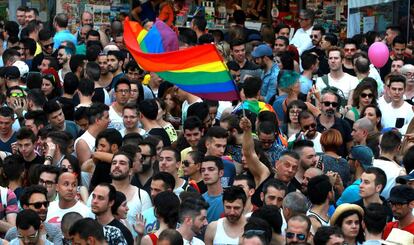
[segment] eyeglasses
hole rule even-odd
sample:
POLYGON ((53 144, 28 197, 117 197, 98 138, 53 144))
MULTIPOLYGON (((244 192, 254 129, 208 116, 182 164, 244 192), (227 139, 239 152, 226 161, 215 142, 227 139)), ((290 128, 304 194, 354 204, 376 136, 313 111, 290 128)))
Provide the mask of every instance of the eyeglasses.
POLYGON ((356 160, 356 159, 349 156, 346 157, 346 158, 348 161, 351 160, 353 161, 356 160))
POLYGON ((125 94, 130 93, 130 90, 128 89, 120 89, 115 92, 118 92, 122 94, 125 94))
POLYGON ((361 92, 360 97, 365 98, 367 97, 371 99, 372 98, 375 96, 371 93, 367 94, 368 93, 362 93, 361 92))
POLYGON ((46 49, 54 46, 54 45, 53 41, 52 43, 44 45, 43 47, 46 49))
POLYGON ((407 72, 403 74, 404 76, 409 77, 414 77, 414 73, 410 72, 407 72))
POLYGON ((40 184, 38 185, 43 185, 49 187, 50 187, 56 183, 52 181, 47 181, 40 179, 38 183, 40 184))
POLYGON ((46 208, 48 208, 49 204, 49 201, 45 201, 43 202, 29 203, 29 205, 33 205, 35 207, 33 208, 39 209, 43 206, 46 208))
POLYGON ((301 241, 304 241, 306 239, 306 235, 304 234, 299 234, 290 232, 286 232, 286 237, 290 239, 292 239, 296 236, 297 239, 301 241))
POLYGON ((18 239, 25 241, 27 240, 28 241, 33 241, 37 239, 38 237, 38 231, 39 233, 38 229, 35 234, 31 235, 26 237, 19 234, 18 236, 17 234, 18 239))
POLYGON ((24 93, 20 92, 13 92, 9 95, 12 97, 24 97, 24 93))
POLYGON ((312 128, 313 129, 315 129, 317 125, 315 124, 317 123, 314 123, 309 125, 303 126, 304 130, 308 130, 312 128))
POLYGON ((290 110, 289 113, 292 114, 298 114, 303 110, 290 110))
POLYGON ((333 102, 325 101, 326 102, 322 102, 324 106, 328 107, 332 105, 332 107, 336 108, 336 106, 337 108, 339 104, 337 102, 333 102))

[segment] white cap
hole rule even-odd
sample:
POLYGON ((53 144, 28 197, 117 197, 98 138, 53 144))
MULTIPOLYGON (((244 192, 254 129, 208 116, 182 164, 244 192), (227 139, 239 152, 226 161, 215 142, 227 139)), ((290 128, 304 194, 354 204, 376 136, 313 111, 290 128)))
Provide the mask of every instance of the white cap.
POLYGON ((22 77, 28 73, 29 72, 29 68, 27 64, 24 62, 19 60, 17 61, 11 65, 14 66, 18 68, 20 73, 20 77, 22 77))

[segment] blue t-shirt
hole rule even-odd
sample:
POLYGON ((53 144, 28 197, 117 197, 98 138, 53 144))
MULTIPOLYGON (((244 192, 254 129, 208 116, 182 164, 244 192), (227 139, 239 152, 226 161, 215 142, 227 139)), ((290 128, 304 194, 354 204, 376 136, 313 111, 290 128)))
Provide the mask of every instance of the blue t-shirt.
POLYGON ((2 142, 4 141, 0 140, 0 151, 5 151, 11 153, 12 153, 11 144, 15 142, 16 142, 17 138, 16 140, 16 132, 13 132, 12 136, 10 138, 7 142, 2 142))
POLYGON ((145 218, 145 223, 144 234, 148 234, 155 233, 159 228, 159 223, 156 217, 155 216, 155 212, 154 207, 152 207, 147 209, 142 213, 144 220, 145 218))
POLYGON ((224 213, 223 196, 222 194, 221 194, 217 196, 209 196, 207 192, 202 195, 205 200, 209 205, 209 207, 207 211, 207 219, 209 223, 217 220, 220 218, 222 213, 224 213))
POLYGON ((299 79, 301 88, 300 87, 300 92, 304 94, 307 94, 312 87, 312 80, 311 80, 306 77, 302 75, 301 75, 299 79))
POLYGON ((71 34, 69 30, 63 30, 56 33, 53 39, 54 45, 53 47, 55 51, 59 46, 60 46, 62 42, 67 41, 68 41, 72 42, 76 47, 77 43, 77 38, 72 34, 71 34))

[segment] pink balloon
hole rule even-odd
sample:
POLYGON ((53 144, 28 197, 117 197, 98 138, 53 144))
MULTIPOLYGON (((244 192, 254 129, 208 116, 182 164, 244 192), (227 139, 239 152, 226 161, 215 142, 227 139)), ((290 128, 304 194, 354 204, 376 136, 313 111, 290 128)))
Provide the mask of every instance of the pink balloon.
POLYGON ((369 47, 368 54, 369 59, 374 66, 378 68, 380 68, 384 66, 387 62, 389 58, 389 52, 388 48, 386 44, 382 42, 375 42, 369 47))

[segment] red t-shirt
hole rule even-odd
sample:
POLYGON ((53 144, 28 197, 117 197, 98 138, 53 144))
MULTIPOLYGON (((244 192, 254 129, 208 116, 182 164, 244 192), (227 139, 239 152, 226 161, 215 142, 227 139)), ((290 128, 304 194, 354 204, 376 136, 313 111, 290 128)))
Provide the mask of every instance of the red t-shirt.
MULTIPOLYGON (((387 223, 386 227, 385 228, 382 236, 385 241, 393 228, 398 228, 399 225, 397 224, 400 222, 396 221, 395 222, 391 222, 387 223)), ((403 230, 412 233, 410 234, 414 234, 414 222, 403 228, 401 229, 403 230)))

